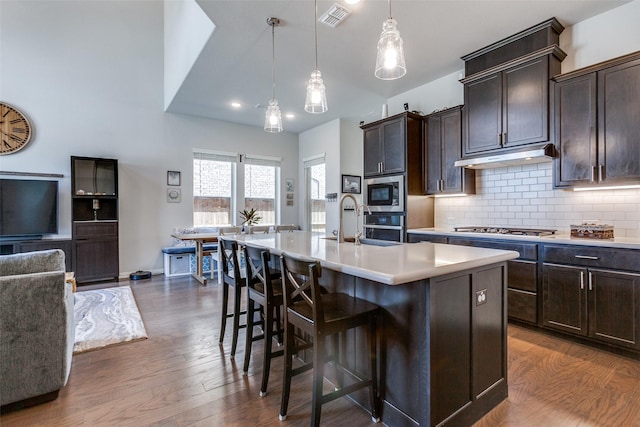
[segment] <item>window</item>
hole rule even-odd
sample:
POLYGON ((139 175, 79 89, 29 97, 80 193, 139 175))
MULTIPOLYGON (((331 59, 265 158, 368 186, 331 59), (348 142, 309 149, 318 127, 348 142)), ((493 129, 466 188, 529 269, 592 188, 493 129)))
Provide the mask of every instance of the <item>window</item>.
POLYGON ((326 231, 326 205, 325 196, 326 192, 325 181, 325 157, 323 153, 321 156, 315 157, 304 161, 305 174, 306 178, 307 203, 306 210, 307 223, 311 231, 322 232, 326 231))
POLYGON ((195 226, 237 225, 239 222, 237 213, 241 210, 254 208, 262 218, 260 225, 271 225, 277 223, 278 217, 279 195, 277 191, 280 177, 280 159, 263 157, 252 155, 239 155, 235 153, 224 153, 200 151, 194 151, 193 170, 194 199, 193 208, 193 222, 195 226))

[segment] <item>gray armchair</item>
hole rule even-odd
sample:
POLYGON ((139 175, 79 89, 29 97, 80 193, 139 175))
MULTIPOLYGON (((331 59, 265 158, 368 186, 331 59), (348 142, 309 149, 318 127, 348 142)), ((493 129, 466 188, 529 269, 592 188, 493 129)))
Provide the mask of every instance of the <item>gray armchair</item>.
POLYGON ((56 399, 59 391, 67 382, 70 370, 75 334, 75 326, 73 305, 74 301, 71 284, 65 282, 65 256, 62 250, 49 250, 0 256, 0 402, 2 406, 16 402, 30 404, 56 399))

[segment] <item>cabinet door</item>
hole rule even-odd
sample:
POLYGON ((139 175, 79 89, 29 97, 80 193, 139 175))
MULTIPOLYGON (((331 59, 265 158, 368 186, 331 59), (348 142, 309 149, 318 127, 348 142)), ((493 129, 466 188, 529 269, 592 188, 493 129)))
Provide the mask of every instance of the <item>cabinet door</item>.
POLYGON ((380 174, 379 165, 383 160, 383 155, 381 145, 380 126, 376 126, 364 130, 364 177, 379 175, 380 174))
POLYGON ((590 269, 588 272, 589 278, 589 336, 613 344, 640 350, 640 275, 603 270, 590 269))
POLYGON ((442 161, 443 151, 441 139, 441 116, 438 114, 428 116, 425 122, 425 157, 426 155, 425 163, 426 167, 425 176, 425 190, 426 194, 435 194, 441 191, 440 184, 442 177, 442 161))
POLYGON ((119 276, 118 253, 118 241, 115 237, 105 239, 81 240, 75 241, 74 254, 75 252, 74 265, 77 282, 86 282, 100 280, 115 279, 119 276))
POLYGON ((472 154, 484 151, 496 149, 501 147, 502 120, 502 72, 464 85, 465 102, 464 133, 464 155, 472 154))
POLYGON ((599 167, 603 168, 600 173, 600 179, 608 183, 623 182, 640 179, 640 60, 636 60, 627 63, 602 70, 598 74, 599 137, 598 145, 599 153, 599 167))
POLYGON ((544 264, 543 269, 543 326, 579 335, 587 335, 587 293, 585 288, 587 280, 587 270, 583 268, 544 264))
POLYGON ((402 173, 405 171, 405 148, 406 144, 405 121, 404 117, 381 124, 382 129, 383 169, 383 174, 402 173))
POLYGON ((559 155, 554 161, 554 180, 556 187, 563 187, 586 183, 590 183, 593 178, 594 168, 597 164, 596 119, 596 75, 593 73, 556 83, 554 90, 555 118, 555 142, 559 155))
POLYGON ((503 84, 503 147, 510 147, 549 141, 548 117, 549 113, 548 92, 549 94, 548 57, 544 56, 504 71, 503 84))
MULTIPOLYGON (((460 159, 461 155, 462 132, 461 125, 461 113, 460 108, 456 110, 443 114, 441 120, 441 126, 442 134, 441 138, 442 144, 442 174, 443 184, 441 190, 445 193, 458 193, 463 191, 463 168, 453 166, 454 162, 460 159)), ((476 174, 472 170, 468 174, 476 174)))

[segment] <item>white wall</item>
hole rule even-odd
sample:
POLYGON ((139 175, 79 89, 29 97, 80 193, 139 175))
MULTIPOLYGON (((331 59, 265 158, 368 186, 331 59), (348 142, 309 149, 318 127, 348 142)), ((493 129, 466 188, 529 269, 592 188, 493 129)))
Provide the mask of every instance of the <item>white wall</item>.
MULTIPOLYGON (((124 277, 136 269, 162 271, 161 247, 172 245, 172 228, 192 225, 192 150, 196 148, 283 157, 281 177, 296 176, 298 171, 298 137, 292 133, 270 134, 258 128, 163 112, 163 3, 159 1, 96 2, 92 1, 21 1, 1 0, 0 5, 0 74, 0 98, 26 112, 35 130, 32 142, 18 153, 0 157, 0 170, 65 174, 60 181, 60 237, 71 237, 70 155, 115 158, 119 160, 120 274, 124 277), (166 174, 168 170, 182 171, 182 203, 166 203, 166 174)), ((282 206, 282 223, 298 223, 297 210, 293 207, 282 206)))
MULTIPOLYGON (((521 167, 484 170, 477 171, 477 195, 463 198, 440 198, 435 200, 435 226, 450 229, 454 226, 475 225, 503 225, 558 228, 561 232, 569 233, 569 225, 576 222, 596 219, 615 226, 615 235, 621 237, 640 237, 640 190, 621 190, 602 192, 591 191, 583 193, 576 193, 552 189, 551 163, 545 163, 529 169, 521 167)), ((560 37, 560 46, 568 54, 562 65, 562 72, 567 72, 636 51, 640 50, 640 0, 629 3, 566 28, 560 37)), ((390 115, 402 111, 402 104, 408 101, 410 110, 419 110, 427 114, 434 110, 463 103, 463 85, 457 81, 463 76, 461 70, 400 95, 389 99, 390 115)))

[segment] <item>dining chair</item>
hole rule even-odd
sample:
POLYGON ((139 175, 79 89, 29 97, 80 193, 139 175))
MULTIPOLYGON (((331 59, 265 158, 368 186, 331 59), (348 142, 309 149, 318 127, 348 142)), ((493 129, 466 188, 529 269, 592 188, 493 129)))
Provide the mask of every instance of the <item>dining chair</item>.
POLYGON ((295 225, 291 224, 287 225, 276 225, 275 228, 275 232, 277 233, 285 231, 287 231, 291 232, 298 229, 299 228, 295 225))
POLYGON ((283 320, 285 328, 285 364, 283 372, 283 385, 281 401, 280 420, 286 420, 292 377, 313 367, 313 376, 311 426, 320 426, 321 405, 365 387, 369 388, 372 421, 379 422, 380 406, 377 373, 377 325, 379 310, 378 306, 365 300, 341 293, 322 293, 319 281, 322 270, 319 261, 290 255, 285 253, 280 256, 283 293, 283 320), (343 365, 336 337, 346 331, 361 326, 367 327, 366 339, 368 344, 370 378, 363 379, 343 365), (313 338, 313 351, 312 362, 293 369, 293 356, 300 351, 294 335, 296 328, 313 338), (325 363, 333 359, 336 370, 335 390, 327 394, 323 394, 324 369, 325 363), (333 337, 333 355, 330 359, 326 354, 326 341, 333 337), (351 380, 350 384, 343 387, 343 381, 345 372, 351 380))
POLYGON ((271 228, 271 226, 263 225, 264 226, 255 225, 253 226, 249 226, 248 229, 248 234, 262 234, 262 233, 266 234, 270 232, 271 228))
POLYGON ((270 268, 270 253, 267 249, 247 243, 244 243, 243 250, 246 266, 247 308, 248 313, 260 312, 261 322, 255 323, 254 316, 247 316, 247 323, 243 373, 247 374, 249 366, 253 341, 264 340, 262 380, 260 391, 260 397, 266 396, 271 363, 271 359, 284 354, 284 349, 272 351, 274 337, 277 337, 278 344, 282 344, 283 331, 281 317, 281 309, 283 301, 281 278, 280 273, 270 268), (254 326, 259 326, 263 332, 254 336, 254 326))

